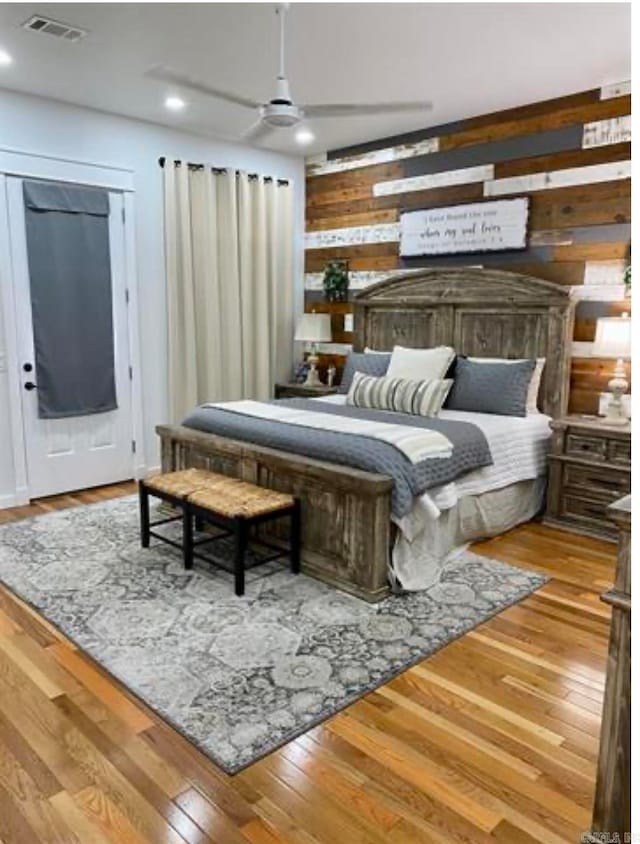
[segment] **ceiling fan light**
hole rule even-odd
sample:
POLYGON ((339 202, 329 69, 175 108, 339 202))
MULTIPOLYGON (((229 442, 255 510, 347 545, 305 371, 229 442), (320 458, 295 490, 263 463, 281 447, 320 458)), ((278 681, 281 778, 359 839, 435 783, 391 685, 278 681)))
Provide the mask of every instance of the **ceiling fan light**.
POLYGON ((296 131, 295 135, 295 139, 299 144, 304 145, 311 143, 315 138, 313 133, 309 128, 303 127, 296 131))
POLYGON ((300 110, 295 106, 287 104, 280 104, 271 102, 263 106, 260 111, 262 119, 270 126, 279 127, 290 127, 299 123, 302 117, 300 110))
POLYGON ((179 111, 183 109, 186 105, 186 103, 181 97, 173 95, 165 97, 165 107, 172 111, 179 111))

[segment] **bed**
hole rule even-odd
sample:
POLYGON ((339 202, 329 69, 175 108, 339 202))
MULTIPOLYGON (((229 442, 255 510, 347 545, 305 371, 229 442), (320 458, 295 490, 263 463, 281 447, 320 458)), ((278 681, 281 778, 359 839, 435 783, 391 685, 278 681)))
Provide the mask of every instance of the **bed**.
MULTIPOLYGON (((400 275, 365 290, 354 299, 355 323, 354 349, 391 349, 395 344, 419 348, 441 345, 452 345, 459 354, 478 357, 547 358, 539 395, 539 413, 533 420, 494 418, 483 422, 496 451, 501 443, 522 441, 522 450, 508 451, 500 458, 501 470, 482 468, 416 499, 410 511, 400 516, 392 502, 396 486, 390 476, 240 439, 183 426, 159 426, 163 472, 197 465, 300 496, 303 508, 303 571, 372 602, 384 598, 394 580, 409 589, 426 588, 434 582, 448 557, 471 539, 491 535, 532 517, 541 505, 544 488, 545 449, 548 419, 560 417, 567 409, 573 310, 569 289, 540 279, 502 271, 460 268, 451 270, 429 270, 408 276, 400 275), (526 458, 532 466, 518 473, 526 458), (419 560, 430 559, 421 569, 419 560)), ((336 396, 322 408, 341 401, 336 396)))

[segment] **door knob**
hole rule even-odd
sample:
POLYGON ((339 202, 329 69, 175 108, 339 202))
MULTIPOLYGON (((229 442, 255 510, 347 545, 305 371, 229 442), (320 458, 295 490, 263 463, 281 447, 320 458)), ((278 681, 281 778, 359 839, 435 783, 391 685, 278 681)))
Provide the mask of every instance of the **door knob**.
POLYGON ((24 384, 24 388, 28 391, 31 391, 37 389, 37 385, 30 381, 29 381, 24 384))

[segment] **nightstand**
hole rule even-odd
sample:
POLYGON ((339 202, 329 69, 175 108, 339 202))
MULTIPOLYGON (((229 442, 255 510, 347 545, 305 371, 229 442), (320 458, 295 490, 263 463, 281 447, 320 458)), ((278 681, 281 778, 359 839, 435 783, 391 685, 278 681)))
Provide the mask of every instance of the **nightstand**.
POLYGON ((276 383, 274 388, 275 398, 277 399, 297 397, 303 397, 310 398, 331 395, 337 393, 337 386, 332 386, 322 385, 315 387, 310 387, 300 383, 294 382, 288 383, 276 383))
POLYGON ((549 524, 582 534, 612 540, 616 540, 617 530, 608 517, 607 509, 615 500, 631 491, 631 423, 622 426, 610 425, 603 418, 574 415, 552 421, 552 447, 549 459, 549 475, 546 511, 544 521, 549 524))

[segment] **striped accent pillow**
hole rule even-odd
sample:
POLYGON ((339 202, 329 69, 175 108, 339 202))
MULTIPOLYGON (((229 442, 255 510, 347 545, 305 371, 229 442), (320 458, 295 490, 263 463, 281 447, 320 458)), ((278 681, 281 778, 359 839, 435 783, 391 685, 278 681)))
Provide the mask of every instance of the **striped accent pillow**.
POLYGON ((375 377, 356 372, 347 395, 347 405, 365 408, 386 410, 428 417, 436 416, 440 411, 453 383, 451 379, 416 381, 390 377, 375 377))

